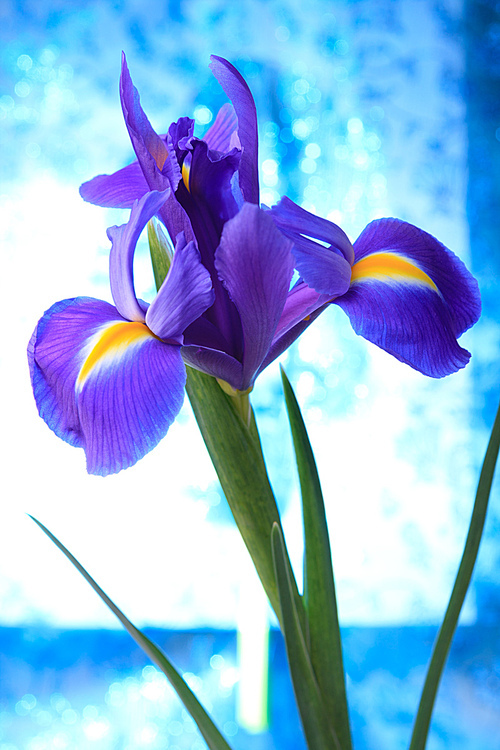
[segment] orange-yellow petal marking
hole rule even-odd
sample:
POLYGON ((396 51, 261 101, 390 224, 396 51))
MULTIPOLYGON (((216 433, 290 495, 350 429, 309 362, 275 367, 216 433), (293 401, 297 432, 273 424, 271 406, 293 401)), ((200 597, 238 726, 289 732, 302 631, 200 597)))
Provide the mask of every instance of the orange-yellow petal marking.
POLYGON ((190 166, 186 163, 185 159, 182 165, 182 178, 185 186, 188 191, 189 193, 190 191, 189 183, 190 171, 190 166))
POLYGON ((115 357, 126 350, 132 344, 139 343, 143 340, 150 337, 156 338, 146 325, 140 322, 119 322, 106 327, 98 336, 96 342, 84 362, 79 374, 76 384, 77 389, 82 387, 86 380, 97 365, 101 364, 106 359, 115 357))
POLYGON ((439 290, 431 278, 413 262, 393 253, 374 253, 362 259, 353 265, 352 269, 351 284, 366 279, 389 280, 397 280, 421 284, 425 285, 439 293, 439 290))

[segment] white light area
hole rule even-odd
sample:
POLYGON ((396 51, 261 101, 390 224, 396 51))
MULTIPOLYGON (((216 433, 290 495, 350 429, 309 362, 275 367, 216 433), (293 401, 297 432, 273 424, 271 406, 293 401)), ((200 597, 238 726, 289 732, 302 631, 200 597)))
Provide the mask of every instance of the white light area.
POLYGON ((321 155, 321 147, 317 143, 311 142, 306 146, 305 151, 307 157, 311 159, 318 159, 321 155))
MULTIPOLYGON (((268 682, 269 664, 269 605, 256 572, 247 565, 245 585, 241 588, 238 622, 238 652, 237 661, 239 669, 237 676, 238 680, 236 711, 238 723, 242 728, 251 733, 261 733, 267 729, 268 682)), ((224 678, 224 672, 221 672, 221 683, 224 678)))
POLYGON ((312 129, 310 124, 306 121, 302 119, 297 119, 293 121, 292 128, 293 136, 299 140, 305 140, 309 135, 312 129))
POLYGON ((110 244, 105 234, 106 225, 124 222, 127 212, 109 211, 87 204, 79 197, 77 185, 64 185, 47 173, 28 184, 3 186, 1 236, 3 264, 0 284, 7 324, 4 328, 0 364, 2 381, 1 402, 3 433, 2 455, 4 492, 0 522, 0 624, 15 625, 44 622, 67 627, 94 626, 120 627, 117 621, 74 568, 25 514, 30 512, 56 534, 135 623, 179 627, 203 625, 234 627, 238 598, 238 565, 248 555, 234 528, 205 522, 216 477, 187 403, 163 442, 133 468, 105 479, 86 475, 84 452, 59 440, 38 416, 31 390, 26 355, 27 344, 38 319, 56 301, 83 294, 111 301, 107 273, 110 244), (193 489, 201 499, 192 499, 193 489))
POLYGON ((333 209, 327 216, 327 219, 335 223, 340 225, 342 223, 343 219, 343 215, 341 211, 337 209, 333 209))
POLYGON ((363 122, 358 118, 354 117, 349 119, 347 125, 347 129, 350 134, 357 135, 363 132, 363 122))
POLYGON ((278 183, 279 179, 277 174, 273 174, 265 174, 263 175, 263 179, 262 181, 266 187, 275 187, 278 183))
POLYGON ((307 174, 312 174, 316 171, 317 167, 316 161, 314 159, 306 157, 300 161, 300 170, 307 174))
POLYGON ((110 729, 110 722, 104 717, 96 719, 87 719, 82 722, 82 729, 86 738, 91 741, 98 741, 104 738, 108 733, 110 729))
POLYGON ((263 188, 261 191, 261 198, 262 204, 269 206, 273 206, 279 201, 280 197, 279 193, 275 190, 268 188, 263 188))
POLYGON ((200 105, 195 108, 194 113, 194 118, 197 124, 205 125, 211 122, 213 118, 213 114, 209 108, 203 105, 200 105))
POLYGON ((278 168, 278 164, 274 159, 270 159, 270 158, 263 161, 262 166, 262 170, 263 174, 267 176, 276 174, 278 168))
MULTIPOLYGON (((369 364, 364 383, 352 384, 357 403, 344 415, 318 419, 311 408, 305 410, 306 423, 320 474, 330 530, 340 616, 344 625, 374 624, 397 625, 409 622, 438 623, 446 607, 460 559, 474 497, 474 479, 457 456, 469 447, 466 403, 470 389, 470 373, 463 371, 444 381, 432 381, 399 363, 373 345, 368 345, 369 364), (415 419, 415 411, 422 408, 422 420, 415 419), (427 464, 417 458, 429 454, 427 464)), ((287 542, 295 569, 299 573, 303 543, 300 534, 300 514, 290 509, 284 523, 287 542)), ((301 352, 308 353, 309 330, 312 336, 310 345, 321 358, 326 319, 320 321, 316 332, 312 326, 300 341, 301 352)), ((300 404, 308 401, 303 392, 313 393, 312 374, 305 371, 294 384, 300 404)), ((464 623, 473 621, 475 616, 474 595, 469 594, 461 619, 464 623)))

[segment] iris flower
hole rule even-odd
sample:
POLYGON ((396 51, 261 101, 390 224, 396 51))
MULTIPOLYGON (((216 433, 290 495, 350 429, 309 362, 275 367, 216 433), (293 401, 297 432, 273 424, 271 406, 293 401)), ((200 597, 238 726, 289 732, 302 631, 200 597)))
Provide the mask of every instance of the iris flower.
POLYGON ((182 406, 187 364, 215 377, 229 393, 247 393, 260 372, 281 354, 329 304, 338 304, 347 314, 356 332, 426 375, 440 378, 465 366, 471 355, 459 346, 456 339, 478 320, 481 308, 477 283, 459 259, 432 236, 410 224, 394 219, 380 219, 369 224, 353 245, 339 226, 308 212, 285 197, 273 208, 259 207, 257 116, 253 98, 243 78, 229 62, 213 55, 210 67, 231 101, 222 107, 203 139, 194 137, 194 120, 182 117, 163 135, 156 134, 143 111, 124 58, 119 91, 125 120, 137 159, 113 175, 100 175, 81 187, 82 198, 98 205, 132 209, 128 223, 111 229, 110 280, 114 305, 90 298, 76 298, 57 303, 45 313, 34 332, 28 351, 34 394, 41 416, 59 437, 86 450, 88 472, 106 476, 134 464, 160 441, 182 406), (154 215, 165 225, 171 245, 172 265, 155 299, 149 306, 135 296, 132 267, 135 247, 142 230, 154 215))

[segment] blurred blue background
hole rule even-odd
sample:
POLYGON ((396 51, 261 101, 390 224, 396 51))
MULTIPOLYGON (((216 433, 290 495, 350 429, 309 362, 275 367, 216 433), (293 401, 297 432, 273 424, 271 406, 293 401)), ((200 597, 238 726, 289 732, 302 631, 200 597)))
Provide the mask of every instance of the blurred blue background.
MULTIPOLYGON (((183 114, 194 117, 201 134, 226 98, 208 69, 209 54, 223 55, 239 68, 253 90, 259 115, 262 202, 272 205, 283 194, 341 225, 353 240, 372 218, 395 215, 429 231, 468 262, 480 281, 484 312, 481 322, 461 340, 474 356, 467 369, 442 381, 427 380, 355 336, 339 308, 323 315, 282 359, 303 408, 321 473, 331 532, 356 749, 406 747, 434 635, 445 607, 463 545, 480 464, 498 399, 499 289, 498 233, 500 122, 500 14, 495 2, 455 0, 280 0, 193 0, 100 2, 3 0, 0 6, 0 185, 2 268, 0 287, 5 312, 2 353, 5 496, 0 527, 0 750, 183 748, 202 749, 203 743, 160 673, 150 666, 93 593, 25 516, 30 511, 58 535, 137 625, 149 627, 216 718, 235 748, 303 748, 280 637, 271 630, 268 720, 252 726, 242 705, 249 676, 235 633, 265 632, 268 614, 187 405, 161 445, 133 469, 105 480, 85 475, 83 454, 57 440, 38 417, 30 392, 24 349, 38 317, 56 300, 84 294, 109 300, 106 227, 126 220, 126 213, 85 205, 78 195, 79 184, 97 174, 116 170, 133 159, 118 100, 119 54, 124 50, 144 107, 158 133, 183 114)), ((437 704, 429 750, 496 750, 500 743, 499 612, 499 498, 495 489, 477 568, 437 704)), ((272 365, 259 379, 253 400, 298 579, 303 551, 297 489, 277 367, 272 365)), ((153 292, 145 245, 136 265, 137 285, 145 299, 153 292)))

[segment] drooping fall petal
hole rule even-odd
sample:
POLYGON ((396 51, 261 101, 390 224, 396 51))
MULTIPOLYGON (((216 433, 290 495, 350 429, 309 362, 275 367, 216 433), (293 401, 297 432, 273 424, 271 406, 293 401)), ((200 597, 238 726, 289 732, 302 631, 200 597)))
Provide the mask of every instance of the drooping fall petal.
POLYGON ((432 236, 408 223, 393 219, 382 219, 371 223, 354 244, 357 262, 353 265, 351 287, 347 293, 334 301, 347 313, 356 332, 424 374, 433 377, 443 377, 465 366, 471 355, 455 340, 479 318, 481 306, 477 283, 461 261, 432 236))
POLYGON ((109 303, 89 298, 76 298, 59 302, 47 311, 39 322, 30 342, 28 353, 33 390, 40 415, 57 435, 72 445, 85 448, 88 473, 104 475, 117 472, 132 465, 153 448, 165 435, 180 409, 183 401, 186 375, 179 348, 160 341, 143 323, 125 321, 109 303))

